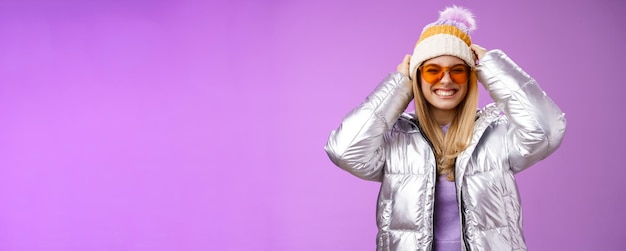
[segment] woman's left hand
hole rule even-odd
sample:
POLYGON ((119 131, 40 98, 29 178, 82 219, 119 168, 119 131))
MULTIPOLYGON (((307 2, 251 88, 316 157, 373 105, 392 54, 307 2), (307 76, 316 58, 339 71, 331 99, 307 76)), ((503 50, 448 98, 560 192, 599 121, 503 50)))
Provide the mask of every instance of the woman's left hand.
POLYGON ((473 45, 470 45, 471 50, 473 51, 477 58, 477 60, 479 60, 486 54, 487 50, 484 48, 476 44, 471 44, 473 45))

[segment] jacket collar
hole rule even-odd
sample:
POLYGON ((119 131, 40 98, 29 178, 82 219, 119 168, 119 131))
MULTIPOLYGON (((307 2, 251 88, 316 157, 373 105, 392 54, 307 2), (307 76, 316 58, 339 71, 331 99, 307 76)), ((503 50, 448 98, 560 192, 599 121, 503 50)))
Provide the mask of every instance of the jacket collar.
MULTIPOLYGON (((490 103, 482 109, 477 112, 477 119, 474 127, 474 131, 470 145, 457 157, 455 168, 455 177, 463 177, 468 163, 469 158, 471 157, 478 143, 482 137, 486 129, 493 123, 497 121, 501 118, 502 110, 501 106, 497 105, 494 103, 490 103)), ((462 184, 462 179, 458 179, 456 183, 458 191, 460 191, 462 184)), ((459 198, 460 200, 460 193, 458 193, 459 198)))

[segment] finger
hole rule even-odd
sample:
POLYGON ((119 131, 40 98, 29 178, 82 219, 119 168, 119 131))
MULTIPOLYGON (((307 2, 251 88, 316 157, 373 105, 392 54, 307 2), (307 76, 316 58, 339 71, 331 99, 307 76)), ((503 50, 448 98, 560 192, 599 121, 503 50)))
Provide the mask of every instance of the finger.
POLYGON ((480 60, 485 54, 487 51, 486 49, 477 44, 473 44, 469 46, 472 51, 476 60, 480 60))
POLYGON ((403 62, 404 64, 408 64, 410 61, 411 56, 410 54, 406 54, 404 57, 403 62))

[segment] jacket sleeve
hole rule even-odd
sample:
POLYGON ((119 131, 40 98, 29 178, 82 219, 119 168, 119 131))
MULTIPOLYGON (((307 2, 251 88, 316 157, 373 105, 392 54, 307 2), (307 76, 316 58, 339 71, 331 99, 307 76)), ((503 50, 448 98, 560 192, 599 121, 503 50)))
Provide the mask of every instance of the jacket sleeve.
POLYGON ((520 172, 537 162, 547 157, 559 147, 563 139, 566 128, 565 114, 561 110, 546 94, 533 79, 500 50, 494 50, 488 52, 480 61, 477 70, 479 80, 489 92, 491 96, 498 105, 503 108, 509 122, 505 142, 508 153, 510 167, 514 173, 520 172))
POLYGON ((340 126, 331 132, 325 148, 330 160, 339 167, 362 179, 376 181, 380 181, 382 177, 382 171, 385 161, 384 136, 394 124, 413 98, 412 83, 404 74, 396 72, 388 75, 364 101, 345 116, 340 126))

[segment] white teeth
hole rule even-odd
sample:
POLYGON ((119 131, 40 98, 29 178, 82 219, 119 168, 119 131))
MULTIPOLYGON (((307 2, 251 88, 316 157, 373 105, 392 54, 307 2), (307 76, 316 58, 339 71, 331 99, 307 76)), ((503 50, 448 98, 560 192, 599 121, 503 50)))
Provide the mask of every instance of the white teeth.
POLYGON ((436 92, 435 93, 440 96, 450 96, 454 94, 455 92, 454 90, 450 90, 446 91, 442 90, 436 90, 436 92))

